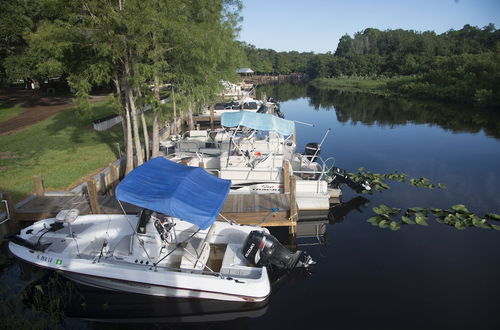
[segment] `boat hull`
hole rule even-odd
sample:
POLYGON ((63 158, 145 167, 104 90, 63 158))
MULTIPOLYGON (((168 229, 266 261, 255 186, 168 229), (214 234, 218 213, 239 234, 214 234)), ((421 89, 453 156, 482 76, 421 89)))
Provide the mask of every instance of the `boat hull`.
POLYGON ((186 288, 174 287, 155 285, 143 283, 104 278, 94 277, 74 273, 62 272, 62 275, 70 280, 83 285, 94 287, 100 289, 156 296, 164 297, 187 298, 209 299, 216 300, 231 301, 260 302, 266 300, 268 296, 258 297, 227 294, 217 292, 201 290, 197 290, 186 288))

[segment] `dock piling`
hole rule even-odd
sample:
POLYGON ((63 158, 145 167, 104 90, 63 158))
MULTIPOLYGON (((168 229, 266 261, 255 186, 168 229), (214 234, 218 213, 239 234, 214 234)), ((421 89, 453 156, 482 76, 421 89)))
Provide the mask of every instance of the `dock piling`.
POLYGON ((283 175, 284 189, 284 193, 290 193, 290 163, 286 160, 284 160, 283 163, 283 175))
POLYGON ((44 191, 43 182, 41 176, 37 175, 36 175, 32 177, 35 189, 35 192, 36 196, 44 196, 44 191))
POLYGON ((214 129, 214 107, 213 103, 210 107, 210 125, 212 132, 214 129))
POLYGON ((91 180, 87 181, 87 190, 91 208, 92 213, 95 214, 100 214, 101 212, 100 206, 98 202, 96 184, 94 180, 91 180))

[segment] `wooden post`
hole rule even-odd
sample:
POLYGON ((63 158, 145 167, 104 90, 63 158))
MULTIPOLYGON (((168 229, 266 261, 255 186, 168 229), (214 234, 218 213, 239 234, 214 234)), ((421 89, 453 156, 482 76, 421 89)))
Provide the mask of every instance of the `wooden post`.
POLYGON ((87 190, 89 198, 92 213, 95 214, 99 214, 101 213, 100 206, 98 203, 97 196, 96 184, 94 180, 90 180, 88 181, 87 182, 87 190))
POLYGON ((296 178, 292 176, 290 179, 290 218, 292 222, 296 222, 298 219, 298 209, 296 201, 296 178))
POLYGON ((296 128, 294 128, 294 131, 292 139, 293 139, 293 143, 295 144, 296 147, 296 128))
POLYGON ((112 164, 109 167, 109 181, 108 194, 112 196, 114 195, 114 192, 117 184, 119 180, 119 171, 116 165, 112 164))
POLYGON ((35 190, 36 197, 37 196, 44 196, 44 190, 43 183, 41 178, 42 177, 37 175, 32 177, 33 179, 35 190))
POLYGON ((198 167, 199 166, 201 168, 205 168, 205 165, 203 161, 199 161, 198 167))
POLYGON ((211 105, 210 108, 210 124, 211 130, 214 130, 214 105, 211 105))
POLYGON ((283 163, 283 175, 284 189, 284 193, 290 193, 290 163, 286 160, 284 160, 283 163))
POLYGON ((3 195, 3 201, 4 199, 7 203, 7 210, 10 218, 7 223, 8 223, 8 227, 10 232, 17 232, 21 228, 18 220, 17 219, 15 212, 14 204, 11 193, 5 192, 1 195, 3 195))

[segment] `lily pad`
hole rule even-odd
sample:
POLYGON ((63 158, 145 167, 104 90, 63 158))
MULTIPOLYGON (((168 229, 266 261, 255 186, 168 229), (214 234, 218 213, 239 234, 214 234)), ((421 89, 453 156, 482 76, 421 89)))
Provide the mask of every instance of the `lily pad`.
POLYGON ((500 221, 500 215, 498 214, 493 213, 490 213, 486 214, 486 216, 488 219, 500 221))
POLYGON ((394 231, 398 230, 400 229, 400 225, 399 223, 395 221, 391 221, 390 225, 390 229, 394 231))
POLYGON ((375 225, 378 225, 378 222, 382 219, 378 216, 374 216, 370 218, 367 221, 375 225))
POLYGON ((452 206, 452 209, 459 212, 464 213, 469 213, 469 211, 464 205, 460 204, 452 206))
POLYGON ((404 223, 409 224, 415 224, 415 222, 410 218, 406 216, 402 216, 401 218, 404 223))
POLYGON ((424 226, 428 226, 428 224, 426 220, 426 217, 421 214, 422 213, 417 213, 415 217, 415 222, 420 225, 424 226))
POLYGON ((387 228, 389 225, 387 220, 383 220, 379 222, 378 226, 381 228, 387 228))

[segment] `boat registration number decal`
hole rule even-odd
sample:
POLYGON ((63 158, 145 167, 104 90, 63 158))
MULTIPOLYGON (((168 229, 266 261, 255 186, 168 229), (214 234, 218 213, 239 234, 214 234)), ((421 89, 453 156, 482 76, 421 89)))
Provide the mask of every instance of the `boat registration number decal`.
MULTIPOLYGON (((54 258, 45 256, 43 255, 38 254, 36 257, 36 259, 41 261, 49 263, 53 263, 54 262, 54 258)), ((55 264, 58 265, 62 265, 62 259, 55 259, 55 264)))
POLYGON ((43 261, 46 262, 51 263, 53 262, 53 258, 52 257, 48 257, 43 255, 37 255, 37 260, 43 261))

